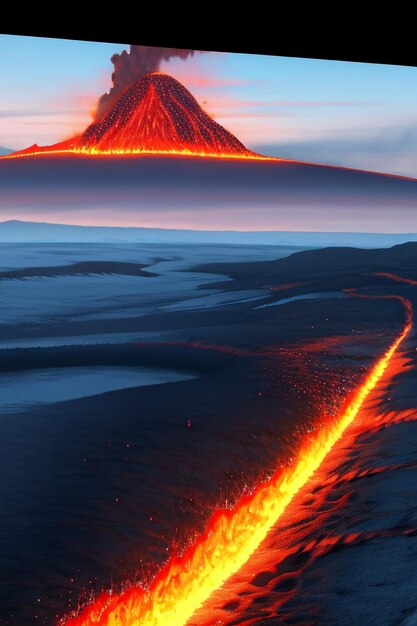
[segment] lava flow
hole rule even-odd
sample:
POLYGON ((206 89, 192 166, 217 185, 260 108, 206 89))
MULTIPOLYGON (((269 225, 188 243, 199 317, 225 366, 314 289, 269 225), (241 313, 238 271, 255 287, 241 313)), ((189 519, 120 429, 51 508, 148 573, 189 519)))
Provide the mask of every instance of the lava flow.
POLYGON ((385 272, 373 272, 373 275, 376 276, 383 277, 394 281, 403 283, 416 286, 417 285, 417 281, 415 280, 396 275, 396 274, 385 272))
POLYGON ((177 80, 163 73, 157 72, 145 75, 128 89, 101 120, 89 126, 83 134, 72 139, 49 146, 41 147, 35 144, 27 149, 6 156, 8 158, 51 154, 120 155, 150 154, 199 156, 223 158, 268 159, 250 151, 232 134, 210 117, 201 107, 189 91, 177 80))
POLYGON ((382 357, 378 360, 362 383, 346 400, 339 414, 333 418, 323 417, 323 423, 305 439, 296 458, 285 468, 277 470, 269 480, 261 484, 251 494, 243 494, 233 510, 219 510, 212 516, 204 533, 180 555, 173 556, 160 571, 147 589, 135 586, 119 594, 104 592, 80 613, 62 622, 69 626, 184 626, 204 601, 247 561, 285 510, 295 494, 300 490, 358 414, 365 400, 383 375, 395 352, 412 327, 412 304, 401 296, 381 296, 399 300, 405 307, 406 319, 403 329, 382 357))

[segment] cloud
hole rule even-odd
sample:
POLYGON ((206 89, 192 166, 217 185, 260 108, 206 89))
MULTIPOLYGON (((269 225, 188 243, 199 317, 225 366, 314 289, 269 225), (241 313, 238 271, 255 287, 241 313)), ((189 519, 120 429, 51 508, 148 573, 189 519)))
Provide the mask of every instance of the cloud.
POLYGON ((113 84, 109 92, 102 95, 99 100, 97 107, 96 121, 100 120, 109 110, 126 90, 145 74, 159 70, 163 61, 168 61, 174 58, 185 59, 194 55, 196 51, 183 49, 158 47, 152 47, 136 45, 130 45, 129 51, 123 50, 120 54, 116 53, 111 58, 114 68, 112 75, 112 80, 113 84))
POLYGON ((11 118, 39 117, 51 116, 70 115, 82 113, 85 113, 85 111, 81 109, 70 109, 66 110, 62 109, 53 110, 43 109, 20 109, 16 110, 6 110, 0 111, 0 118, 4 119, 11 118))
POLYGON ((327 101, 301 100, 293 100, 289 101, 285 100, 268 100, 264 101, 258 100, 238 100, 233 104, 243 107, 296 107, 303 107, 301 108, 310 107, 316 108, 329 107, 345 107, 368 106, 373 106, 380 103, 368 101, 335 101, 331 100, 327 101))
POLYGON ((369 131, 347 129, 345 133, 341 132, 335 137, 324 136, 309 140, 300 140, 288 142, 264 143, 248 147, 267 155, 296 160, 328 164, 389 173, 417 178, 417 121, 411 123, 369 131))
POLYGON ((218 88, 231 87, 246 85, 250 84, 250 81, 239 79, 226 78, 222 78, 214 76, 206 76, 202 75, 186 73, 181 76, 181 82, 187 83, 188 87, 218 88))

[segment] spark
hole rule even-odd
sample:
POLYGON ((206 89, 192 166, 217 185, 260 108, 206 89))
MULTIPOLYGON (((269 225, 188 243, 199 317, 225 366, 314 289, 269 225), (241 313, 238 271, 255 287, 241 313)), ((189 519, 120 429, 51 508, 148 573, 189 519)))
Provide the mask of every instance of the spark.
POLYGON ((159 572, 147 589, 136 585, 120 593, 104 592, 78 614, 61 622, 69 626, 185 626, 193 614, 228 578, 242 567, 258 547, 283 513, 295 495, 306 483, 358 414, 365 400, 377 385, 397 349, 406 337, 412 326, 412 304, 401 296, 381 296, 401 301, 405 308, 406 320, 402 330, 381 358, 377 361, 361 384, 346 400, 339 414, 334 418, 326 420, 306 437, 296 457, 286 468, 277 470, 269 480, 260 484, 253 492, 243 494, 234 509, 220 509, 212 516, 205 531, 181 554, 174 555, 159 572))

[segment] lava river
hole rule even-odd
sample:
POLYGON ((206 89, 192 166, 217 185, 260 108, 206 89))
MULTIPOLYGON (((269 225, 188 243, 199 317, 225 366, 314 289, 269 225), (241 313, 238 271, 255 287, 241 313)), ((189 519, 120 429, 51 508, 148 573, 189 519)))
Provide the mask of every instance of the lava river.
MULTIPOLYGON (((412 305, 407 299, 399 295, 381 297, 399 300, 405 308, 405 322, 401 331, 383 355, 372 367, 362 382, 346 399, 339 413, 333 418, 328 418, 305 438, 297 456, 285 467, 277 469, 270 479, 260 484, 250 493, 244 493, 233 509, 220 509, 211 517, 204 533, 181 553, 171 558, 159 572, 147 588, 135 585, 119 593, 104 592, 77 614, 65 617, 61 623, 71 626, 180 626, 189 623, 204 624, 227 623, 207 614, 202 606, 234 574, 240 570, 254 553, 280 518, 287 513, 288 506, 296 495, 318 469, 332 449, 336 448, 345 431, 357 417, 367 399, 384 376, 388 375, 398 349, 412 327, 412 305)), ((252 621, 238 622, 248 624, 252 621)))

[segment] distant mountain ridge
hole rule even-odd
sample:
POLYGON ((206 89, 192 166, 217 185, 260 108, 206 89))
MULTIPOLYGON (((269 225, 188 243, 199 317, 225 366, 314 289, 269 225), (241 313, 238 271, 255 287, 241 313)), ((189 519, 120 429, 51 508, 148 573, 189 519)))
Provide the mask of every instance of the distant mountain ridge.
POLYGON ((31 242, 104 243, 160 243, 217 244, 264 245, 283 245, 304 247, 355 246, 369 248, 386 247, 411 241, 417 241, 417 233, 388 234, 372 233, 272 231, 229 231, 145 228, 138 227, 86 226, 13 220, 0 222, 0 242, 5 243, 31 242))
POLYGON ((403 271, 417 272, 417 241, 399 244, 388 248, 363 249, 358 247, 327 247, 296 252, 286 257, 271 261, 238 262, 234 263, 210 264, 199 266, 195 270, 218 274, 221 265, 221 273, 228 275, 237 281, 241 280, 250 281, 259 279, 266 282, 296 277, 302 279, 332 277, 337 273, 375 272, 380 273, 403 271))

